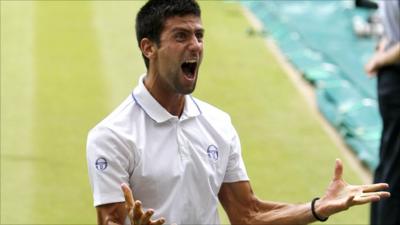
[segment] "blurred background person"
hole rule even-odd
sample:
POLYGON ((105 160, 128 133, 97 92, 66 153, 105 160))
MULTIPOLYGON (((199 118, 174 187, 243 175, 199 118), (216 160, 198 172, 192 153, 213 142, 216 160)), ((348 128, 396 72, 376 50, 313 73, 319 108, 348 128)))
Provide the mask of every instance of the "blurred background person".
POLYGON ((381 138, 380 155, 380 161, 374 175, 374 182, 387 182, 390 186, 391 198, 372 204, 371 213, 371 224, 400 224, 400 0, 394 0, 392 1, 383 1, 379 2, 379 9, 381 18, 384 28, 384 35, 377 46, 376 51, 365 67, 367 73, 371 76, 377 75, 378 82, 377 83, 379 108, 383 123, 383 129, 381 138))

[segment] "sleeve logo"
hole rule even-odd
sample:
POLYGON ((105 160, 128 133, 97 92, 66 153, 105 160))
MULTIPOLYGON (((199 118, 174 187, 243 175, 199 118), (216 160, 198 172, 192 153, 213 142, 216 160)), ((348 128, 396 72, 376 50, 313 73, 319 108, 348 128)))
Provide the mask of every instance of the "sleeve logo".
POLYGON ((108 165, 108 164, 105 158, 98 158, 95 163, 95 165, 96 169, 102 171, 106 169, 108 165))

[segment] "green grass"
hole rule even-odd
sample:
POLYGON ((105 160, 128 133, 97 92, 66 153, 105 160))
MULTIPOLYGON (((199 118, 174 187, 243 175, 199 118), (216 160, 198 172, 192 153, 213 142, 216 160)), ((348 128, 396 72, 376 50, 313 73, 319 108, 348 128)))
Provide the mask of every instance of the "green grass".
MULTIPOLYGON (((0 224, 95 224, 96 218, 87 173, 85 154, 86 133, 127 96, 136 84, 138 76, 145 71, 142 59, 136 46, 134 31, 134 16, 143 2, 77 1, 1 1, 1 213, 0 224)), ((262 37, 248 37, 245 31, 250 25, 243 15, 239 5, 215 1, 206 1, 201 3, 203 11, 203 22, 206 30, 205 55, 195 96, 216 105, 230 114, 241 138, 244 157, 255 193, 261 198, 275 201, 304 202, 322 194, 331 177, 335 158, 342 157, 310 112, 305 102, 290 82, 270 52, 266 49, 262 37)), ((328 224, 368 224, 368 207, 364 206, 331 218, 328 224)), ((345 177, 351 182, 359 184, 360 180, 345 162, 345 177)))

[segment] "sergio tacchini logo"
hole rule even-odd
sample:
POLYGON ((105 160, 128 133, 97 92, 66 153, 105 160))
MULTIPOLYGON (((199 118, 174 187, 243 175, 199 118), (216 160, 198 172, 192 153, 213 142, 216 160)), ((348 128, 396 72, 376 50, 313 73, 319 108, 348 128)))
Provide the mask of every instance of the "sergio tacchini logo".
POLYGON ((100 157, 102 158, 98 158, 95 163, 95 165, 96 169, 102 171, 106 169, 108 165, 107 161, 105 160, 107 159, 100 157))
POLYGON ((215 160, 215 161, 218 160, 219 155, 218 152, 218 148, 214 145, 209 145, 207 149, 207 154, 209 158, 215 160))

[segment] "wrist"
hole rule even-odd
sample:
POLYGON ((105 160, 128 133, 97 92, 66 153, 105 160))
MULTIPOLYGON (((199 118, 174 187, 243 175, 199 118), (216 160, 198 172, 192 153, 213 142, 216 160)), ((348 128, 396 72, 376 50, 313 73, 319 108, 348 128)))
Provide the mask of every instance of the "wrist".
POLYGON ((311 211, 313 216, 316 220, 324 222, 325 221, 329 218, 329 215, 326 214, 323 209, 324 209, 323 204, 322 206, 320 198, 316 197, 318 198, 314 198, 311 203, 311 211))

